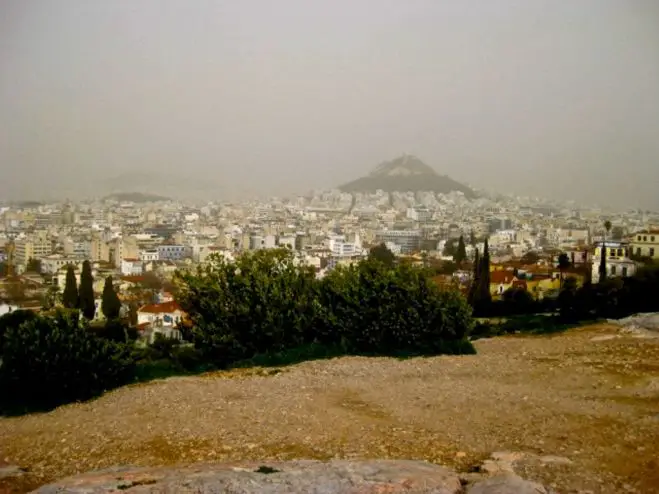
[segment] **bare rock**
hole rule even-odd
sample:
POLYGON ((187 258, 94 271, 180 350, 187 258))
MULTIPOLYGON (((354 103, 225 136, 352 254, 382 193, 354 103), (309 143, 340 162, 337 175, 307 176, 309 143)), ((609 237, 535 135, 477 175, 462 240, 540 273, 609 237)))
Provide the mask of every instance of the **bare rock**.
POLYGON ((414 494, 458 494, 463 490, 457 473, 443 467, 420 461, 386 460, 367 461, 334 461, 330 462, 306 461, 263 463, 235 463, 195 465, 175 468, 118 468, 90 473, 68 478, 33 491, 38 494, 107 494, 119 491, 136 494, 172 492, 181 493, 207 493, 230 492, 234 494, 281 494, 286 493, 353 494, 399 493, 414 494))
POLYGON ((467 489, 467 494, 551 494, 540 484, 525 480, 518 476, 510 473, 498 475, 476 483, 467 489))
POLYGON ((3 479, 13 477, 17 477, 23 475, 25 472, 25 470, 18 466, 12 465, 0 465, 0 479, 3 479))
POLYGON ((490 459, 484 461, 480 468, 480 472, 492 475, 496 475, 510 473, 514 473, 514 463, 524 458, 526 455, 520 452, 495 452, 491 454, 490 459))

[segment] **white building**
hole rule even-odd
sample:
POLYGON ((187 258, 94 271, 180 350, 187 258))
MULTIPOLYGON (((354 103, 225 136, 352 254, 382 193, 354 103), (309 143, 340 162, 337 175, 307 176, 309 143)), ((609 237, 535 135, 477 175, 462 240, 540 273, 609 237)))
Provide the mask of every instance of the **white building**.
POLYGON ((408 208, 406 214, 407 218, 417 222, 426 222, 432 220, 433 212, 429 208, 417 206, 412 208, 408 208))
POLYGON ((328 247, 334 256, 347 257, 357 255, 361 253, 361 249, 355 243, 351 242, 347 242, 344 235, 334 235, 329 238, 328 243, 328 247))
POLYGON ((143 262, 156 261, 160 260, 158 249, 144 249, 139 252, 139 259, 143 262))
MULTIPOLYGON (((636 273, 637 267, 637 263, 629 258, 631 249, 627 242, 606 241, 605 244, 605 249, 607 278, 632 276, 636 273)), ((602 248, 601 243, 597 243, 593 256, 591 276, 593 283, 598 283, 600 279, 600 274, 599 272, 601 260, 602 248)))
POLYGON ((121 260, 121 265, 120 269, 123 276, 140 276, 143 272, 143 263, 140 259, 136 258, 125 258, 121 260))
POLYGON ((170 301, 170 302, 151 304, 140 307, 137 312, 138 324, 138 329, 141 333, 141 337, 151 343, 155 340, 156 335, 160 334, 166 338, 172 338, 178 340, 182 339, 181 333, 177 325, 182 321, 184 314, 176 302, 170 301))
POLYGON ((41 272, 45 274, 55 274, 62 268, 69 265, 73 265, 76 270, 81 270, 84 259, 74 256, 68 256, 60 254, 52 254, 41 258, 41 272))

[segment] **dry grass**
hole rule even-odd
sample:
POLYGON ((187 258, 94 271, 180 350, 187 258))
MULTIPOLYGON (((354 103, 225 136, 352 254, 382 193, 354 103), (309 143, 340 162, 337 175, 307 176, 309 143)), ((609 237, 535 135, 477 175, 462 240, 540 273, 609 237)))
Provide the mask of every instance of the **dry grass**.
POLYGON ((347 358, 302 363, 275 374, 248 369, 196 377, 181 377, 118 389, 93 402, 62 407, 49 413, 0 419, 0 459, 29 468, 31 486, 79 472, 121 464, 156 465, 205 461, 311 458, 395 458, 424 459, 467 470, 497 449, 570 457, 572 466, 540 466, 528 461, 519 466, 527 476, 558 486, 562 493, 581 488, 608 494, 634 488, 638 492, 659 492, 659 340, 639 340, 628 336, 604 341, 590 341, 593 336, 616 332, 611 326, 596 326, 549 337, 518 338, 510 337, 477 341, 477 356, 422 358, 410 360, 347 358))

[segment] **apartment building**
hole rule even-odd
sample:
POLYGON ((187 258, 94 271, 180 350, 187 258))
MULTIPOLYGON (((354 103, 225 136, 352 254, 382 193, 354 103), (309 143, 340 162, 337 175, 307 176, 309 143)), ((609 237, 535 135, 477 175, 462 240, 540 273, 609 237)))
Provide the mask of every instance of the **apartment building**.
POLYGON ((45 232, 41 232, 22 239, 16 239, 14 243, 14 262, 18 265, 26 265, 30 259, 40 259, 52 253, 53 247, 51 240, 45 232))
POLYGON ((600 275, 599 271, 602 252, 602 248, 605 249, 607 278, 632 276, 636 273, 637 263, 630 258, 631 248, 629 243, 625 242, 611 241, 606 241, 603 247, 601 242, 598 242, 595 246, 592 265, 591 278, 593 283, 598 283, 600 279, 600 275))
POLYGON ((99 261, 110 262, 110 246, 104 239, 94 235, 90 243, 90 252, 89 256, 91 261, 99 261))
POLYGON ((376 233, 376 243, 387 243, 389 242, 400 247, 402 254, 408 254, 419 250, 421 241, 421 232, 418 230, 381 230, 376 233))
POLYGON ((139 257, 139 247, 135 238, 131 237, 119 237, 111 241, 109 246, 110 252, 110 259, 117 268, 121 268, 123 259, 133 259, 139 257))
POLYGON ((649 257, 653 259, 659 259, 659 230, 648 230, 640 232, 634 234, 632 238, 631 245, 632 251, 635 256, 644 257, 649 257))

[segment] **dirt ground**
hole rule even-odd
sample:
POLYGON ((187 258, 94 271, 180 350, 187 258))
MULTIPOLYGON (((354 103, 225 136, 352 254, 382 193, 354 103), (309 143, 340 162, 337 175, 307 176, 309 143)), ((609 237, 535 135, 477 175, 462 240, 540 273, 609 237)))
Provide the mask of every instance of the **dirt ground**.
POLYGON ((520 461, 519 474, 555 487, 559 492, 617 493, 622 492, 659 493, 659 339, 638 339, 609 325, 585 327, 553 336, 507 337, 476 341, 478 355, 400 360, 381 358, 346 358, 309 362, 278 369, 252 369, 193 377, 182 377, 122 388, 89 403, 65 406, 48 413, 0 419, 0 460, 29 470, 23 478, 0 481, 0 492, 22 492, 60 477, 115 465, 157 465, 230 460, 362 458, 401 458, 426 460, 469 471, 496 450, 565 457, 572 463, 542 464, 520 461))

